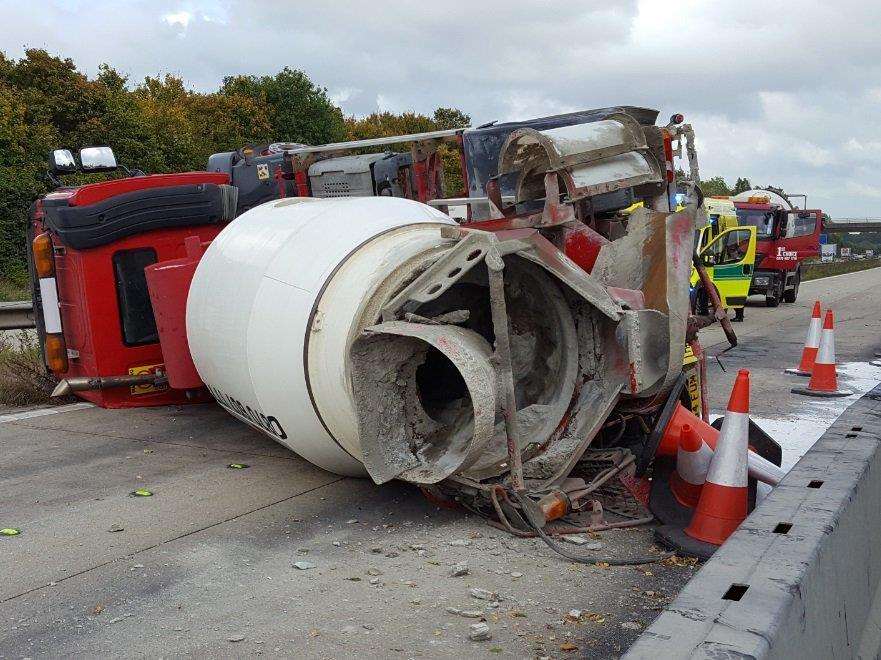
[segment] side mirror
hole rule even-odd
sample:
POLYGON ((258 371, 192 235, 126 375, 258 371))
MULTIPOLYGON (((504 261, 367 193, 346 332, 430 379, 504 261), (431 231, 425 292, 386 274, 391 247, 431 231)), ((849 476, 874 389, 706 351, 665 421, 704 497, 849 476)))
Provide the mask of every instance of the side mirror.
POLYGON ((115 156, 111 148, 106 146, 90 147, 81 149, 79 153, 81 168, 83 172, 100 172, 116 170, 118 166, 115 156))
POLYGON ((70 150, 64 149, 57 149, 50 152, 49 159, 49 169, 52 174, 63 174, 77 171, 77 165, 73 155, 70 150))
POLYGON ((715 255, 706 253, 701 256, 702 263, 706 266, 712 266, 716 265, 716 260, 715 255))

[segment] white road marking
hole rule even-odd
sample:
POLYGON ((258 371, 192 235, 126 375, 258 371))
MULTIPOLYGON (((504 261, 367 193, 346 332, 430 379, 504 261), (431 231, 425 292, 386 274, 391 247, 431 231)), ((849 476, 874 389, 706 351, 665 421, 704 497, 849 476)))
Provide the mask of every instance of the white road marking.
POLYGON ((94 404, 85 402, 76 403, 53 407, 35 409, 22 412, 4 415, 0 415, 0 424, 33 418, 85 409, 95 407, 94 404))

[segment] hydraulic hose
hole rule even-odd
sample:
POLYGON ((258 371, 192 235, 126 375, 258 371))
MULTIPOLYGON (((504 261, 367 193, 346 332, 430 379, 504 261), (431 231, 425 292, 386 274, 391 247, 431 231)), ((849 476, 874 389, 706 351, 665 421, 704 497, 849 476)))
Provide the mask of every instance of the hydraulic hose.
POLYGON ((563 547, 549 536, 532 518, 531 508, 526 505, 518 492, 512 490, 508 493, 519 503, 525 519, 536 534, 555 552, 568 559, 577 563, 588 564, 604 563, 613 566, 620 566, 641 565, 659 562, 674 555, 671 551, 654 556, 644 556, 629 558, 607 557, 595 555, 586 555, 573 552, 563 547))

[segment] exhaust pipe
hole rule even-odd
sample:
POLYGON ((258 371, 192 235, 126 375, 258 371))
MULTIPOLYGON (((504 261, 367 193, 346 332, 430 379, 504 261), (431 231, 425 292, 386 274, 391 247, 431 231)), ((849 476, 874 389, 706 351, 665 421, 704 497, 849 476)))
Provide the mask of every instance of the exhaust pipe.
POLYGON ((96 390, 130 386, 147 385, 161 385, 167 383, 167 377, 154 374, 133 375, 100 377, 75 377, 60 380, 49 397, 61 397, 79 391, 96 390))

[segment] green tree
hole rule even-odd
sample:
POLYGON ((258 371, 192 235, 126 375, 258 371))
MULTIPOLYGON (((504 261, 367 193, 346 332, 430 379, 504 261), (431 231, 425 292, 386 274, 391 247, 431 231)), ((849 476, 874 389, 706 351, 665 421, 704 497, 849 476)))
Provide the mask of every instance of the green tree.
POLYGON ((461 128, 470 126, 471 120, 470 116, 456 108, 446 108, 442 107, 436 109, 433 115, 434 122, 438 130, 445 130, 457 128, 461 128))
POLYGON ((734 186, 732 190, 732 194, 735 195, 746 191, 752 189, 752 186, 749 179, 739 177, 736 181, 734 186))
POLYGON ((45 164, 44 159, 49 147, 57 137, 51 125, 29 123, 27 119, 27 109, 16 89, 0 82, 0 276, 21 287, 26 281, 25 252, 25 216, 31 203, 48 189, 48 181, 44 180, 45 164), (43 158, 35 159, 34 154, 40 154, 43 158))
POLYGON ((705 196, 728 196, 732 194, 727 184, 721 176, 715 176, 711 178, 701 181, 700 187, 705 196))
MULTIPOLYGON (((471 118, 456 108, 439 108, 430 116, 414 113, 377 113, 361 119, 346 118, 330 100, 325 89, 314 84, 304 72, 287 68, 272 76, 233 76, 224 79, 221 89, 205 93, 193 91, 177 76, 148 77, 137 84, 108 64, 101 65, 94 79, 80 72, 71 59, 53 56, 43 50, 29 49, 17 61, 0 52, 0 277, 19 283, 26 281, 25 236, 29 206, 52 187, 46 174, 47 154, 54 148, 76 149, 93 145, 110 144, 122 164, 154 173, 204 169, 209 154, 238 148, 246 144, 285 140, 311 144, 430 131, 468 126, 471 118)), ((439 148, 449 189, 454 194, 461 188, 458 153, 454 147, 443 143, 439 148)), ((64 182, 78 184, 112 175, 68 175, 64 182)))
POLYGON ((358 119, 351 117, 346 120, 346 126, 347 140, 358 140, 419 133, 437 130, 437 125, 431 117, 411 112, 407 112, 400 114, 396 114, 385 111, 375 113, 358 119))
POLYGON ((266 107, 269 121, 268 132, 262 136, 263 141, 290 141, 311 144, 319 144, 342 140, 346 132, 342 111, 329 100, 326 89, 315 85, 303 71, 286 68, 274 76, 233 76, 224 78, 221 94, 252 98, 254 103, 266 107))
MULTIPOLYGON (((315 116, 329 118, 331 130, 316 134, 318 142, 344 137, 342 113, 300 72, 286 71, 271 79, 286 89, 278 92, 240 93, 233 90, 199 93, 189 90, 179 77, 147 78, 133 88, 126 76, 105 63, 93 80, 77 70, 72 60, 49 55, 46 51, 30 49, 17 61, 0 54, 0 277, 20 283, 26 279, 25 256, 25 234, 29 205, 52 187, 46 173, 46 155, 55 148, 78 149, 85 146, 105 144, 112 146, 120 163, 154 173, 204 169, 210 153, 238 148, 247 142, 264 141, 280 134, 270 121, 270 109, 289 120, 298 112, 308 113, 316 103, 323 108, 315 116), (295 98, 298 89, 306 95, 297 108, 270 107, 263 98, 295 98)), ((64 180, 75 185, 109 175, 69 176, 64 180)), ((317 119, 307 116, 302 123, 306 128, 317 119)))

